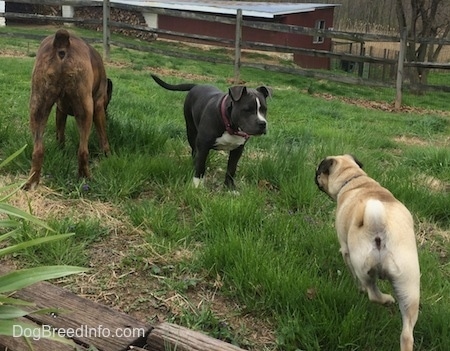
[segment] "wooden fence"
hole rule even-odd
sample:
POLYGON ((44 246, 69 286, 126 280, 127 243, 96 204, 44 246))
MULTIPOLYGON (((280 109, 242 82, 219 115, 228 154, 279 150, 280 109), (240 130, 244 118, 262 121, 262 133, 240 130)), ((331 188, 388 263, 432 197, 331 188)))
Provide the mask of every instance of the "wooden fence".
MULTIPOLYGON (((144 6, 133 5, 113 2, 109 0, 14 0, 14 3, 41 5, 50 5, 55 7, 68 6, 78 7, 103 6, 103 18, 92 19, 82 18, 70 18, 61 16, 5 12, 0 14, 8 20, 23 20, 103 26, 103 33, 104 55, 108 58, 110 45, 142 50, 155 51, 151 46, 139 46, 111 41, 109 35, 111 28, 140 31, 147 34, 171 36, 180 40, 201 42, 206 44, 235 47, 234 61, 227 62, 235 65, 235 79, 239 77, 239 70, 241 66, 288 73, 347 83, 377 86, 395 86, 401 90, 403 86, 413 87, 404 81, 403 71, 399 72, 399 57, 404 57, 404 53, 395 53, 395 57, 389 57, 385 51, 383 57, 374 56, 374 52, 365 50, 367 43, 400 43, 399 50, 405 50, 407 38, 402 42, 399 36, 347 32, 331 30, 322 30, 297 26, 246 20, 242 18, 242 12, 237 11, 236 17, 228 17, 144 6), (144 11, 148 13, 169 15, 175 17, 197 19, 208 21, 232 24, 236 26, 236 40, 230 40, 207 36, 202 36, 154 28, 142 25, 111 21, 109 17, 110 8, 115 8, 140 13, 144 11), (241 49, 248 49, 268 52, 283 53, 299 53, 306 55, 330 58, 334 67, 348 72, 346 74, 341 73, 303 69, 299 67, 292 67, 251 62, 241 62, 241 49), (247 27, 270 31, 312 36, 319 36, 331 38, 334 44, 332 51, 306 49, 258 42, 242 41, 240 35, 243 27, 247 27), (359 52, 354 51, 356 46, 359 52), (395 81, 401 78, 401 82, 395 81)), ((406 62, 402 61, 402 65, 406 68, 415 68, 419 67, 432 70, 450 70, 450 63, 418 62, 406 62)), ((421 85, 412 88, 423 90, 441 90, 450 92, 450 86, 421 85)), ((450 45, 450 39, 423 38, 419 41, 435 45, 439 44, 450 45)), ((182 56, 199 60, 205 58, 171 51, 162 52, 169 56, 182 56)))

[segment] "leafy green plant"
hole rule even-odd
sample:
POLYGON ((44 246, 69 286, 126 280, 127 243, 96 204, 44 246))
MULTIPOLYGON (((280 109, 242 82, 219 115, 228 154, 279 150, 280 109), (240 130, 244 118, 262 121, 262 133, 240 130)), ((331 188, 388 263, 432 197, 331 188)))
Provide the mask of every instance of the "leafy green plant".
MULTIPOLYGON (((58 278, 69 275, 84 272, 85 268, 70 266, 59 265, 55 266, 43 266, 16 270, 0 275, 0 335, 14 336, 14 326, 20 326, 33 331, 33 336, 39 336, 46 337, 42 329, 34 325, 18 321, 18 319, 32 313, 48 313, 50 309, 25 310, 24 307, 32 308, 33 303, 21 300, 10 296, 14 292, 41 281, 58 278)), ((73 234, 55 234, 54 230, 44 222, 32 215, 15 207, 8 204, 7 201, 12 195, 20 189, 22 184, 16 184, 12 186, 7 186, 0 188, 0 194, 8 193, 0 197, 0 234, 0 243, 4 243, 10 238, 21 235, 21 232, 25 223, 43 228, 50 234, 45 236, 26 241, 13 245, 4 245, 0 250, 0 258, 17 252, 26 248, 48 242, 64 239, 69 237, 73 234)), ((26 145, 3 161, 0 165, 0 169, 11 161, 25 149, 26 145)), ((73 341, 53 336, 49 338, 73 345, 73 341)))

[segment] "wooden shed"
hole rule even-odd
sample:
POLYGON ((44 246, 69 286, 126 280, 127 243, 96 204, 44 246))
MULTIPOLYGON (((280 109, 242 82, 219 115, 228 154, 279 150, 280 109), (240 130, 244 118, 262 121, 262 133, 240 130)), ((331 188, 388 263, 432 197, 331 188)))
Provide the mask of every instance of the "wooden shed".
MULTIPOLYGON (((169 9, 174 9, 203 14, 212 14, 216 16, 235 17, 238 9, 242 10, 244 20, 286 24, 321 29, 331 29, 333 25, 335 7, 340 5, 332 4, 267 2, 224 1, 168 0, 158 2, 138 1, 144 6, 151 6, 169 9)), ((235 36, 235 27, 231 24, 195 19, 174 17, 162 14, 158 15, 153 14, 152 18, 147 18, 147 24, 161 29, 199 35, 216 37, 233 40, 235 36)), ((331 51, 331 39, 290 33, 274 32, 244 26, 242 30, 242 40, 309 49, 331 51)), ((294 52, 294 62, 303 68, 330 69, 330 62, 329 58, 314 57, 294 52)))

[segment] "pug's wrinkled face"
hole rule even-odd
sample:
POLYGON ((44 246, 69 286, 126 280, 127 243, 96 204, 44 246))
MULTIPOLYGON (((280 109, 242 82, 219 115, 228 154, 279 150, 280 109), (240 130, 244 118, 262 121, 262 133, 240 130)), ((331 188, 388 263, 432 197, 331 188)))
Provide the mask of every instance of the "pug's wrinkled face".
POLYGON ((315 182, 319 189, 327 194, 335 201, 339 191, 345 183, 347 181, 359 173, 365 174, 362 170, 362 163, 353 156, 348 154, 349 155, 333 156, 329 156, 322 160, 316 169, 315 182))

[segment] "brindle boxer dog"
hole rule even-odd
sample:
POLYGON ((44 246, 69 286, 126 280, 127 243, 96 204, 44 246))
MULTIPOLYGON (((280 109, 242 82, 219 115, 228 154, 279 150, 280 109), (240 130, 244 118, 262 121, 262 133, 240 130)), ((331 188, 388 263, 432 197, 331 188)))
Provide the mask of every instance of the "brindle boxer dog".
POLYGON ((43 40, 38 50, 32 76, 32 80, 30 104, 30 124, 34 145, 32 157, 32 165, 29 178, 24 187, 26 190, 35 188, 39 183, 44 155, 43 137, 48 117, 53 106, 56 102, 56 117, 57 139, 62 147, 65 140, 65 129, 67 114, 75 117, 80 136, 78 154, 78 173, 80 177, 90 177, 88 162, 89 155, 88 146, 88 140, 93 122, 98 134, 101 148, 106 155, 110 150, 106 132, 106 109, 111 98, 112 90, 112 82, 107 78, 101 56, 93 47, 64 29, 60 29, 53 35, 49 36, 43 40))

